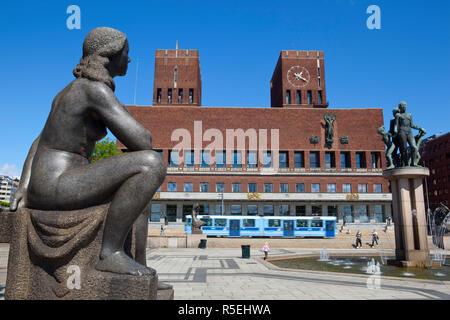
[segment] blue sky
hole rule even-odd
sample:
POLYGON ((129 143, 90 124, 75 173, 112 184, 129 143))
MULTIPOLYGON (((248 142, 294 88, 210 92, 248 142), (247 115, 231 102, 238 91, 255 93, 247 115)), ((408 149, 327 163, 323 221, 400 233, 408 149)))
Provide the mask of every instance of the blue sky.
POLYGON ((379 1, 375 0, 257 1, 105 1, 54 1, 4 1, 0 14, 2 76, 0 80, 1 104, 3 119, 0 129, 2 144, 0 155, 0 174, 20 175, 30 144, 39 134, 46 120, 54 96, 73 79, 72 70, 80 59, 83 39, 90 30, 99 26, 110 26, 123 31, 129 37, 131 62, 127 76, 116 79, 116 94, 123 103, 132 104, 135 90, 136 62, 139 58, 139 68, 136 105, 151 105, 155 49, 172 49, 178 39, 180 49, 199 49, 202 78, 202 105, 207 106, 227 106, 270 107, 270 79, 281 50, 324 50, 327 94, 331 108, 382 107, 387 124, 393 107, 401 100, 408 101, 408 111, 412 113, 417 124, 426 128, 429 134, 449 132, 450 106, 449 76, 450 72, 450 1, 442 0, 417 1, 397 0, 379 1), (81 10, 81 30, 69 30, 66 25, 68 5, 77 4, 81 10), (369 30, 366 25, 368 5, 377 4, 381 10, 381 30, 369 30))

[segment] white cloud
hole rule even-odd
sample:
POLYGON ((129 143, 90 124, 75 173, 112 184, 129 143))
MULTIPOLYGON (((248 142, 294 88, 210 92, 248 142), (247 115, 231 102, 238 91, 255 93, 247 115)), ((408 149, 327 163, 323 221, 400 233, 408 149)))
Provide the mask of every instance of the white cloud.
POLYGON ((2 165, 0 169, 0 174, 3 175, 9 176, 14 178, 15 177, 21 178, 20 177, 20 172, 16 165, 14 164, 10 164, 6 163, 2 165))

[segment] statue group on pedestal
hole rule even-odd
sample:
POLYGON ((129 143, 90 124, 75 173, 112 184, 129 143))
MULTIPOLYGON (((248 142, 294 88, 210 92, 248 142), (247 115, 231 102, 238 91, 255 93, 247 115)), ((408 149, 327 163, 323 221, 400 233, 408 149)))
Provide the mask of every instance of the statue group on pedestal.
POLYGON ((378 131, 387 147, 386 154, 386 159, 388 165, 386 169, 391 169, 397 167, 419 166, 420 157, 419 148, 423 137, 426 133, 426 129, 416 126, 413 122, 411 114, 406 112, 407 105, 406 102, 400 102, 398 108, 393 108, 393 114, 394 118, 390 120, 390 127, 388 132, 386 132, 385 127, 381 126, 378 131), (413 134, 412 129, 420 130, 419 132, 415 137, 413 134))

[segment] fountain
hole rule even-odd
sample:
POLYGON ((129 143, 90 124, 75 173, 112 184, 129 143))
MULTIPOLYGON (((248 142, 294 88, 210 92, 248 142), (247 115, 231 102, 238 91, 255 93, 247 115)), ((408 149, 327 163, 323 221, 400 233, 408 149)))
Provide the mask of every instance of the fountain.
POLYGON ((320 252, 320 259, 319 257, 318 261, 330 261, 329 257, 329 253, 325 247, 324 246, 320 252))

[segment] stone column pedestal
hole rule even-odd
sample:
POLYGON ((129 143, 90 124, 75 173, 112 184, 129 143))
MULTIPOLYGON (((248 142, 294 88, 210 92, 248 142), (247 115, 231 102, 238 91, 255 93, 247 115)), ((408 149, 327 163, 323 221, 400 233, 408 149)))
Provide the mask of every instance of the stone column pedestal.
POLYGON ((393 214, 395 225, 396 263, 400 263, 404 266, 413 267, 425 267, 430 266, 430 255, 427 240, 427 232, 423 188, 423 178, 430 175, 428 168, 418 167, 406 167, 404 168, 397 168, 383 171, 383 176, 390 181, 392 194, 393 214))

